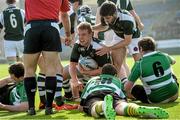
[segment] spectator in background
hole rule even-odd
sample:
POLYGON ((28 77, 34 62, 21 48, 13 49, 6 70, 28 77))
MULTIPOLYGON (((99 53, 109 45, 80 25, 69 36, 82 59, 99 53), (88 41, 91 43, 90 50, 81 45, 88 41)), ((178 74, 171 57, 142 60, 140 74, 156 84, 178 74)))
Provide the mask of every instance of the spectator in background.
MULTIPOLYGON (((25 0, 25 7, 27 24, 26 26, 24 46, 24 54, 25 76, 25 80, 24 82, 27 95, 28 99, 29 106, 28 115, 34 115, 36 114, 35 109, 35 98, 36 86, 37 84, 35 75, 37 64, 40 55, 41 53, 44 59, 45 72, 46 78, 45 77, 46 98, 46 102, 45 115, 53 114, 52 105, 53 100, 56 89, 56 85, 57 81, 56 76, 57 72, 62 72, 63 69, 61 65, 60 71, 57 71, 57 64, 59 64, 58 53, 62 50, 61 45, 61 43, 59 39, 59 25, 58 27, 59 15, 60 15, 63 25, 65 29, 65 43, 66 45, 70 45, 71 41, 70 23, 68 14, 67 13, 69 10, 69 1, 67 0, 53 0, 55 1, 49 0, 44 1, 40 0, 25 0)), ((63 80, 62 75, 60 75, 58 79, 63 80)))
POLYGON ((24 10, 16 7, 16 0, 6 0, 6 2, 8 6, 0 15, 0 33, 4 26, 4 33, 5 31, 4 40, 4 44, 5 56, 7 59, 9 64, 12 64, 22 58, 24 46, 23 44, 24 38, 24 33, 23 35, 24 30, 25 14, 24 10))

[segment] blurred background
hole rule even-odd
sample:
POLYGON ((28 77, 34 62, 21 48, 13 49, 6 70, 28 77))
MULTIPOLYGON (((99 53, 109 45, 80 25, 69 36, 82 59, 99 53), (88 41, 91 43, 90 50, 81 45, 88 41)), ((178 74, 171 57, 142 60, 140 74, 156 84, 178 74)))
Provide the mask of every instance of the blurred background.
MULTIPOLYGON (((157 46, 159 50, 166 52, 170 54, 180 54, 180 0, 131 0, 134 7, 136 11, 141 18, 145 26, 144 30, 143 31, 143 36, 148 36, 154 37, 156 41, 157 39, 157 46)), ((83 3, 89 5, 92 9, 93 15, 97 14, 96 13, 97 4, 97 0, 84 0, 83 3)), ((0 62, 4 61, 3 40, 3 31, 0 35, 0 62)), ((0 0, 0 12, 7 7, 6 3, 4 2, 7 0, 0 0)), ((68 59, 68 58, 70 51, 70 49, 68 54, 66 49, 65 47, 64 51, 66 51, 66 53, 62 52, 62 59, 68 59)), ((17 5, 18 7, 23 8, 24 8, 24 0, 18 0, 17 5)))

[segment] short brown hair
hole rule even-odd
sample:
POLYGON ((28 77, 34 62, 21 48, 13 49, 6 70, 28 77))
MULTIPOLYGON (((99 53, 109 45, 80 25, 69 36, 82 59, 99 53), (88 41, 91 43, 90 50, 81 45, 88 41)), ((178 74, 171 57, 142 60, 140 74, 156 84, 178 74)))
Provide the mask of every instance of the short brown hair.
POLYGON ((116 14, 116 6, 113 2, 109 1, 107 1, 103 3, 100 7, 100 16, 104 17, 107 16, 114 16, 112 15, 116 14))
POLYGON ((102 72, 100 73, 105 74, 106 74, 114 76, 118 75, 117 74, 117 70, 114 65, 113 65, 109 63, 107 64, 105 64, 102 68, 102 72))
POLYGON ((156 47, 155 40, 151 37, 143 37, 142 40, 141 39, 138 43, 139 50, 141 47, 142 51, 155 51, 156 47))
POLYGON ((22 63, 18 62, 18 63, 13 64, 9 67, 8 72, 9 70, 9 74, 14 74, 15 77, 19 78, 24 76, 24 65, 22 63))
POLYGON ((88 33, 92 33, 92 28, 90 23, 86 22, 81 22, 77 27, 77 29, 84 30, 88 30, 88 33))
POLYGON ((6 3, 9 4, 13 4, 17 1, 15 0, 6 0, 6 3))

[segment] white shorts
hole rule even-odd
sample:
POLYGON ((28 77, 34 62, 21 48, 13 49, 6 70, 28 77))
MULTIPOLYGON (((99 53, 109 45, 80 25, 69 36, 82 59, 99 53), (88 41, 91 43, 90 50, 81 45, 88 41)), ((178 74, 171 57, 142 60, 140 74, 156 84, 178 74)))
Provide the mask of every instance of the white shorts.
POLYGON ((12 41, 4 40, 4 45, 5 57, 17 57, 15 56, 22 57, 23 55, 24 46, 23 41, 25 40, 16 41, 12 41))
MULTIPOLYGON (((127 46, 129 54, 132 55, 138 53, 139 53, 138 44, 139 41, 141 37, 137 38, 132 39, 131 43, 127 46)), ((107 46, 112 46, 118 43, 123 40, 125 40, 121 38, 114 33, 112 42, 111 40, 106 40, 102 43, 105 44, 107 46)))

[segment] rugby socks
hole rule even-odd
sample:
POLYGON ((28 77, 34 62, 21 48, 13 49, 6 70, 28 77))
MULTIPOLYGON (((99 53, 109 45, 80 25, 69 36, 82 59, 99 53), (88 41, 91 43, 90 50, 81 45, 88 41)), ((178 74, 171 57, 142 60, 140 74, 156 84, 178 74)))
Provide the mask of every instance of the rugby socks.
POLYGON ((65 94, 64 96, 67 98, 72 98, 72 92, 70 84, 70 79, 65 79, 67 80, 63 80, 63 87, 65 94))
POLYGON ((36 78, 34 77, 28 77, 24 78, 24 84, 27 96, 28 99, 29 109, 32 108, 36 107, 35 106, 35 96, 37 83, 36 82, 36 78))
POLYGON ((48 107, 52 108, 52 102, 53 102, 56 89, 56 85, 57 81, 55 76, 46 76, 45 84, 46 92, 46 107, 48 107))
MULTIPOLYGON (((127 104, 124 108, 124 114, 127 116, 138 116, 139 115, 138 111, 139 105, 132 103, 127 103, 127 104)), ((120 109, 121 109, 121 108, 120 107, 120 109)), ((122 109, 123 109, 123 108, 122 107, 122 109)))
POLYGON ((56 87, 55 98, 56 104, 60 106, 61 105, 63 104, 62 95, 62 85, 63 79, 62 75, 58 74, 56 74, 57 83, 56 87))
POLYGON ((45 74, 39 73, 37 79, 37 83, 39 92, 40 100, 41 103, 44 104, 46 103, 46 98, 45 93, 46 95, 45 86, 45 78, 46 78, 45 74))
POLYGON ((91 110, 91 115, 96 118, 100 117, 100 115, 103 115, 103 107, 102 109, 103 105, 102 106, 103 102, 104 101, 98 101, 94 103, 92 104, 94 104, 91 110))

